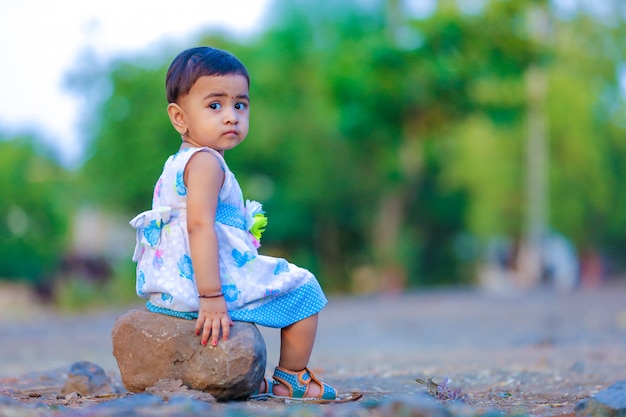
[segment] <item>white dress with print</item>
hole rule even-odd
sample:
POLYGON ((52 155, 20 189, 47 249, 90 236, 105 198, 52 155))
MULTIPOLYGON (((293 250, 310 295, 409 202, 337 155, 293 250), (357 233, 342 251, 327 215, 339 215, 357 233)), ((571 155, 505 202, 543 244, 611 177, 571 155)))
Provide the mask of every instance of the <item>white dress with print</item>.
POLYGON ((219 270, 223 291, 232 320, 251 322, 266 326, 282 328, 319 312, 327 301, 315 277, 307 270, 296 266, 283 259, 260 255, 248 230, 252 221, 251 212, 255 202, 244 202, 240 186, 220 154, 209 148, 186 148, 168 158, 155 188, 152 209, 136 216, 130 223, 137 231, 137 243, 133 259, 138 262, 136 288, 138 295, 149 299, 146 306, 152 311, 190 319, 196 318, 199 305, 193 267, 190 255, 186 216, 186 186, 184 182, 184 170, 192 155, 200 151, 209 152, 218 159, 225 174, 224 183, 219 193, 215 227, 218 239, 219 270))

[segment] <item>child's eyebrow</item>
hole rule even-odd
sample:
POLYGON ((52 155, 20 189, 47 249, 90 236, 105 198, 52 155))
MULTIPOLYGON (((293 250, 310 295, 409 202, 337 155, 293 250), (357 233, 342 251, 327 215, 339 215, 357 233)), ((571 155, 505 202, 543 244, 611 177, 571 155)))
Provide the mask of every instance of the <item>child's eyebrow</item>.
MULTIPOLYGON (((214 92, 206 95, 203 99, 204 100, 220 97, 226 97, 229 95, 225 93, 214 92)), ((236 96, 237 99, 241 99, 245 100, 250 101, 250 98, 248 94, 242 94, 236 96)))

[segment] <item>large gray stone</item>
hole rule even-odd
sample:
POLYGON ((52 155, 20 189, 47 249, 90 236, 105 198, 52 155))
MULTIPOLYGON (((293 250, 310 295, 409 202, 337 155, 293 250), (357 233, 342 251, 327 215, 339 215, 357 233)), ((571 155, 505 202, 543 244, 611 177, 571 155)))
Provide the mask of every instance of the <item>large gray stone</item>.
POLYGON ((617 417, 626 415, 626 381, 618 381, 606 389, 576 404, 575 409, 575 417, 617 417))
POLYGON ((265 373, 266 349, 264 341, 257 327, 250 323, 236 322, 230 330, 229 341, 220 340, 217 347, 200 345, 200 336, 195 335, 195 320, 186 320, 149 312, 145 310, 132 310, 117 319, 112 330, 113 354, 117 361, 123 384, 129 392, 141 392, 164 379, 180 380, 190 389, 208 392, 220 401, 246 399, 259 387, 265 373))

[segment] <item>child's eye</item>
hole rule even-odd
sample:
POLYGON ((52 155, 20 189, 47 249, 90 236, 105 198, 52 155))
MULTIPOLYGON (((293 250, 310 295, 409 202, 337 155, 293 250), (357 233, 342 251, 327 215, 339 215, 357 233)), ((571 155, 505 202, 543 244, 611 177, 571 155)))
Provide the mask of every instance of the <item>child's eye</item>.
POLYGON ((210 108, 214 110, 218 110, 222 107, 220 103, 218 103, 214 102, 209 105, 210 108))
POLYGON ((243 102, 240 102, 235 104, 235 108, 238 110, 243 110, 247 108, 247 104, 243 102))

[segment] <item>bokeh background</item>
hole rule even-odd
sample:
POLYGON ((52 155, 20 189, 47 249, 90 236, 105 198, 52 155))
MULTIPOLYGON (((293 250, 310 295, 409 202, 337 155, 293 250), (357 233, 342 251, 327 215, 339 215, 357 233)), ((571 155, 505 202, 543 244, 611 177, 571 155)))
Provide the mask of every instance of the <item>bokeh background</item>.
POLYGON ((124 304, 134 300, 134 232, 127 222, 137 213, 149 208, 153 187, 167 156, 175 152, 181 142, 167 119, 164 80, 168 64, 181 50, 201 44, 229 50, 243 61, 251 73, 251 131, 245 142, 225 156, 248 198, 262 201, 270 222, 260 252, 286 258, 313 271, 329 294, 381 293, 436 286, 479 286, 489 291, 513 292, 544 288, 569 292, 620 279, 626 267, 622 252, 626 242, 626 23, 626 2, 615 0, 282 0, 232 2, 234 10, 211 1, 196 3, 182 0, 158 22, 163 34, 135 46, 133 39, 146 35, 140 24, 157 19, 158 7, 148 2, 125 11, 121 3, 108 21, 94 5, 93 16, 82 25, 77 49, 47 40, 47 35, 63 29, 72 8, 28 0, 20 11, 0 1, 2 19, 36 34, 38 45, 19 49, 6 36, 0 45, 4 69, 2 101, 27 107, 35 117, 24 124, 6 109, 0 116, 0 283, 32 289, 40 301, 68 309, 124 304), (46 79, 48 55, 68 55, 61 88, 77 102, 73 121, 64 125, 72 142, 44 126, 46 116, 63 125, 61 113, 41 89, 27 89, 46 79), (121 25, 114 31, 133 46, 107 43, 97 36, 104 22, 116 21, 121 25), (6 75, 6 68, 18 69, 22 76, 6 75), (25 56, 37 55, 36 64, 26 64, 25 56), (54 23, 42 31, 42 21, 54 23))

